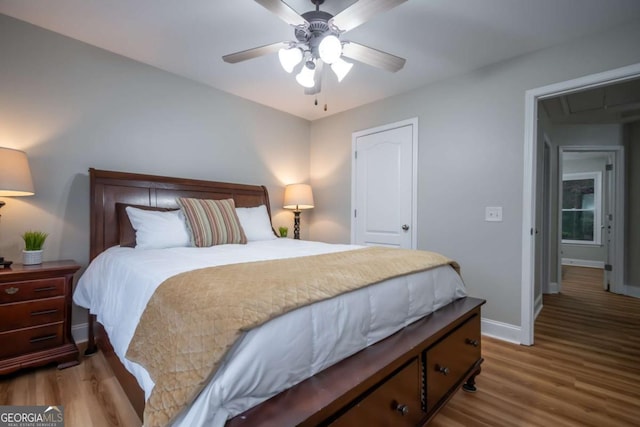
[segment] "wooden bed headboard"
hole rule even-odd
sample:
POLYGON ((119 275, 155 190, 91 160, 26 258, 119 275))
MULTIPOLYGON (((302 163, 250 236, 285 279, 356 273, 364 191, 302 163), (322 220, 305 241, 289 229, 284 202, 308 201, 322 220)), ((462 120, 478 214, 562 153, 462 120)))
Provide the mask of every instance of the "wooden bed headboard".
POLYGON ((116 203, 120 203, 159 207, 177 207, 176 197, 189 197, 205 199, 222 199, 233 198, 237 207, 253 207, 265 204, 270 218, 271 214, 268 192, 265 186, 250 185, 177 178, 100 170, 90 168, 90 261, 107 248, 119 244, 119 227, 116 209, 116 203))

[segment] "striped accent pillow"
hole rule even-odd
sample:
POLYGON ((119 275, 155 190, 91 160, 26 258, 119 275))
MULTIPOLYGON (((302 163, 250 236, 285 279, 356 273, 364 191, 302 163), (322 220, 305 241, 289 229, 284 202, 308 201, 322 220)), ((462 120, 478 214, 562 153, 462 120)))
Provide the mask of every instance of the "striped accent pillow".
POLYGON ((233 199, 218 200, 214 200, 190 198, 178 198, 177 201, 181 208, 185 216, 188 227, 191 233, 191 241, 193 246, 200 247, 206 247, 224 244, 246 244, 247 240, 246 236, 241 226, 235 210, 235 204, 233 199))

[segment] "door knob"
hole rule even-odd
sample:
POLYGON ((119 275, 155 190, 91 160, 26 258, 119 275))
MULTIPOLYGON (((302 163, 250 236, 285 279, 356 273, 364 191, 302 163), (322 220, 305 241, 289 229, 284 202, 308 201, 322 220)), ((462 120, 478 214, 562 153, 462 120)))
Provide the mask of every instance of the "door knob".
POLYGON ((407 231, 409 229, 409 225, 405 224, 402 226, 402 230, 407 231))

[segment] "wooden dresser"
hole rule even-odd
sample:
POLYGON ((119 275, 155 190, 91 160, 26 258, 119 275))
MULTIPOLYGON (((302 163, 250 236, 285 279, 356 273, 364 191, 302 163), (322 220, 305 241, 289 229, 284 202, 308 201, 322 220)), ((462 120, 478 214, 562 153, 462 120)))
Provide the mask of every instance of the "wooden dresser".
POLYGON ((227 427, 298 425, 306 427, 317 426, 349 427, 354 426, 421 426, 427 424, 448 401, 459 388, 475 392, 475 377, 481 372, 481 310, 484 300, 467 297, 454 302, 409 326, 400 332, 328 369, 228 421, 227 427))
POLYGON ((0 269, 0 374, 6 374, 22 368, 43 365, 48 363, 57 362, 60 369, 78 364, 78 350, 71 334, 71 296, 74 273, 81 267, 73 261, 65 260, 26 266, 17 263, 6 269, 0 269))

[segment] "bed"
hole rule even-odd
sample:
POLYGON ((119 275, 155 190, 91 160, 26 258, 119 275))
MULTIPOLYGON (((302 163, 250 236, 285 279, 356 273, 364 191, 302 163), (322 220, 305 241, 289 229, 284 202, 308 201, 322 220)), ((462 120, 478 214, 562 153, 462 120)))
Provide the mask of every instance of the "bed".
MULTIPOLYGON (((444 292, 450 292, 433 303, 434 309, 421 314, 422 308, 412 307, 411 316, 396 322, 393 327, 368 327, 366 339, 347 335, 348 339, 331 337, 339 348, 343 341, 368 341, 364 348, 343 350, 347 357, 313 355, 314 369, 305 369, 306 376, 287 379, 285 386, 264 380, 271 388, 261 389, 263 380, 247 385, 259 395, 235 400, 230 409, 216 406, 217 415, 209 417, 210 402, 201 403, 215 393, 213 383, 235 365, 236 358, 224 359, 224 365, 191 405, 191 409, 176 419, 176 425, 219 423, 223 417, 227 426, 346 425, 425 425, 460 387, 475 392, 475 378, 480 372, 481 363, 480 308, 485 301, 465 296, 459 289, 451 291, 438 283, 452 281, 451 268, 443 267, 398 279, 417 282, 407 284, 407 289, 416 289, 426 280, 433 282, 436 296, 444 292)), ((251 208, 264 205, 270 217, 269 199, 266 187, 154 176, 90 169, 91 205, 91 261, 108 256, 128 260, 137 251, 118 247, 121 240, 119 206, 132 205, 174 209, 177 196, 201 199, 233 199, 238 208, 251 208)), ((90 315, 88 355, 100 348, 141 419, 150 386, 123 356, 122 346, 128 343, 118 335, 110 336, 105 329, 115 330, 109 321, 107 329, 97 321, 95 313, 90 315)), ((346 247, 317 247, 305 242, 295 242, 289 239, 274 239, 268 242, 254 242, 246 245, 249 251, 273 253, 276 246, 292 253, 311 254, 318 249, 323 254, 356 252, 346 247)), ((254 364, 273 377, 286 377, 289 365, 295 366, 300 356, 279 366, 262 364, 262 357, 254 356, 234 370, 250 370, 254 364)), ((376 298, 369 308, 388 303, 390 284, 370 285, 366 298, 376 298)), ((268 340, 255 338, 254 330, 250 330, 226 353, 232 355, 247 342, 267 347, 278 339, 278 333, 268 340)), ((177 251, 155 265, 168 265, 169 274, 186 249, 177 251)), ((331 299, 311 306, 310 311, 321 304, 346 304, 341 300, 331 299)), ((279 318, 253 329, 273 329, 279 318)), ((234 384, 253 378, 253 374, 230 380, 234 384)), ((341 329, 338 324, 324 323, 324 330, 341 329)), ((279 321, 284 325, 303 323, 297 320, 279 321)), ((351 313, 358 302, 342 311, 351 313)), ((416 297, 412 295, 407 304, 415 305, 416 297)), ((292 347, 314 347, 312 343, 292 347)), ((345 294, 352 298, 359 290, 345 294)), ((281 357, 264 355, 265 359, 281 357)), ((165 267, 154 270, 153 276, 165 267)))

